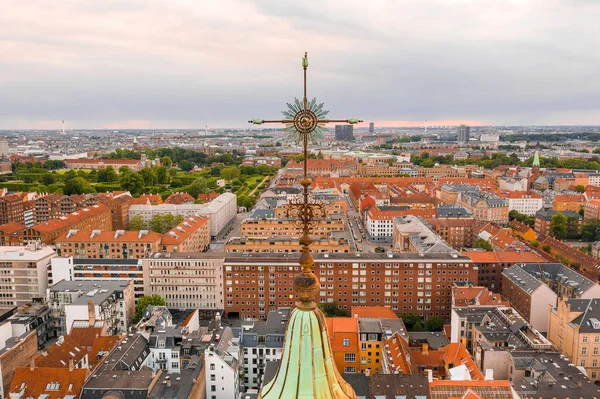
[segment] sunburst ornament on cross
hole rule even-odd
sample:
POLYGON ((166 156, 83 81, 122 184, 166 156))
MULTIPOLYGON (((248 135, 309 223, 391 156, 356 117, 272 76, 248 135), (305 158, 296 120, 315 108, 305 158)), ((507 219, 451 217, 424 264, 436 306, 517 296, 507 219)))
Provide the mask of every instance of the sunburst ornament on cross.
POLYGON ((321 219, 325 218, 326 214, 322 205, 309 196, 309 188, 311 181, 308 177, 308 143, 316 141, 325 130, 325 125, 329 123, 340 123, 357 124, 363 121, 358 119, 348 119, 340 120, 326 119, 328 112, 323 107, 323 103, 318 104, 314 98, 309 102, 307 98, 307 75, 308 61, 307 52, 302 59, 302 64, 304 75, 304 93, 302 103, 295 97, 293 104, 287 103, 287 110, 282 112, 286 119, 278 120, 271 120, 255 119, 248 122, 257 125, 272 123, 279 123, 287 125, 284 130, 290 133, 290 138, 302 143, 304 159, 303 164, 303 178, 300 183, 303 188, 301 195, 288 202, 286 216, 294 222, 295 226, 302 230, 300 241, 302 248, 300 259, 301 272, 296 277, 294 284, 294 289, 300 300, 299 307, 307 309, 317 307, 314 301, 319 286, 317 278, 311 270, 314 260, 310 253, 310 246, 312 242, 311 233, 321 219))

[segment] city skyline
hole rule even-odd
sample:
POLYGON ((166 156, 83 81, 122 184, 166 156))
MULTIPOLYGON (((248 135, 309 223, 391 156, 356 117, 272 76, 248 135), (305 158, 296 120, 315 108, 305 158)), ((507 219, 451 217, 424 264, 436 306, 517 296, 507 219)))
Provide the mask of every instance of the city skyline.
POLYGON ((4 57, 0 62, 1 118, 0 129, 59 129, 64 118, 68 129, 87 129, 244 127, 248 116, 279 108, 302 90, 293 78, 298 51, 308 51, 318 71, 314 76, 317 100, 324 101, 332 112, 343 109, 353 114, 360 110, 366 122, 374 121, 377 126, 423 126, 426 119, 429 125, 598 125, 599 81, 595 78, 599 57, 594 50, 600 41, 594 19, 600 5, 590 1, 516 2, 507 3, 454 1, 441 4, 434 1, 357 4, 331 0, 312 4, 280 2, 247 2, 225 1, 215 5, 156 2, 105 2, 93 5, 64 1, 49 4, 9 1, 3 8, 0 24, 4 33, 0 42, 4 57))

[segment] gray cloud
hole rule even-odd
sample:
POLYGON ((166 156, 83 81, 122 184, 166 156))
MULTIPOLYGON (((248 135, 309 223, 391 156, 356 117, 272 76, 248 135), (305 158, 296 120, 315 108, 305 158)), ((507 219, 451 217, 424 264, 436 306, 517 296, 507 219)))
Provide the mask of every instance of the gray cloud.
POLYGON ((300 55, 308 49, 311 61, 309 95, 326 102, 332 116, 356 116, 375 121, 472 120, 493 124, 600 124, 600 81, 596 75, 600 64, 600 29, 596 19, 600 12, 599 2, 563 0, 498 1, 437 0, 361 1, 325 0, 310 2, 276 0, 196 2, 158 0, 85 2, 67 0, 58 2, 5 0, 0 20, 0 128, 46 126, 65 118, 76 127, 99 127, 142 120, 152 127, 240 126, 251 117, 276 116, 290 98, 301 95, 300 55))

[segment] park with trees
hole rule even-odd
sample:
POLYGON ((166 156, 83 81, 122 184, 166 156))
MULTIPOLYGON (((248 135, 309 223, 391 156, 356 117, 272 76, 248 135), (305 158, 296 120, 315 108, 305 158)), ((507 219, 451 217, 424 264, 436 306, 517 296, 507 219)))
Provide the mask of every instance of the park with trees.
MULTIPOLYGON (((277 172, 277 168, 261 165, 257 167, 241 165, 243 157, 237 153, 226 153, 209 156, 201 152, 183 148, 144 149, 147 159, 160 159, 160 164, 135 171, 123 166, 117 170, 110 166, 93 170, 65 170, 64 161, 55 161, 14 163, 12 167, 13 173, 0 176, 0 188, 6 188, 10 191, 18 191, 65 194, 65 195, 97 193, 124 190, 129 191, 135 198, 143 193, 158 194, 164 199, 175 192, 186 192, 196 199, 201 194, 211 192, 222 193, 229 190, 238 196, 238 205, 251 208, 262 191, 268 184, 273 175, 277 172), (221 179, 226 183, 220 188, 217 182, 221 179)), ((105 159, 140 159, 143 152, 126 149, 118 149, 105 155, 105 159)))

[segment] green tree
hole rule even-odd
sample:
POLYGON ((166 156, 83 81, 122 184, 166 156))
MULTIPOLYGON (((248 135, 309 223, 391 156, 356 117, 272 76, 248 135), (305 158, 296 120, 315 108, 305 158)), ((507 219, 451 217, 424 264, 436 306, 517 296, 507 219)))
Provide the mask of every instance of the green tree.
POLYGON ((596 241, 600 240, 600 219, 593 218, 595 219, 589 219, 585 220, 581 228, 581 236, 583 241, 590 242, 596 241))
POLYGON ((148 229, 148 227, 146 223, 142 217, 138 215, 131 218, 128 229, 134 231, 144 230, 148 229))
POLYGON ((156 171, 156 175, 158 184, 168 184, 169 182, 169 177, 166 166, 160 166, 155 169, 156 171))
POLYGON ((550 224, 550 232, 553 237, 559 240, 565 239, 567 235, 567 218, 560 212, 559 212, 552 216, 550 224))
POLYGON ((490 243, 482 238, 480 237, 481 238, 477 238, 473 245, 473 248, 480 248, 485 250, 486 251, 493 251, 493 249, 490 243))
POLYGON ((375 253, 385 253, 385 249, 383 247, 379 246, 377 246, 374 250, 375 253))
POLYGON ((179 168, 184 171, 188 172, 192 170, 194 166, 190 161, 186 160, 181 160, 178 164, 179 168))
POLYGON ((579 192, 580 193, 584 193, 585 191, 585 187, 582 185, 578 185, 575 187, 575 191, 579 192))
POLYGON ((175 168, 171 168, 170 170, 169 168, 169 176, 174 177, 177 175, 177 170, 175 168))
POLYGON ((238 201, 237 202, 238 206, 244 207, 249 210, 254 206, 255 202, 256 201, 254 197, 250 196, 243 195, 238 197, 238 201))
POLYGON ((144 180, 142 176, 138 173, 134 172, 128 172, 123 174, 119 178, 119 182, 122 189, 130 192, 134 196, 139 196, 143 192, 144 188, 144 180))
POLYGON ((48 174, 43 175, 42 179, 42 183, 45 185, 49 185, 54 184, 56 180, 54 175, 50 173, 46 173, 48 174))
POLYGON ((165 233, 175 226, 183 221, 183 217, 179 215, 175 216, 170 213, 164 214, 156 214, 150 219, 149 224, 150 230, 163 234, 165 233))
POLYGON ((124 174, 129 172, 130 170, 128 166, 121 166, 120 168, 119 166, 118 172, 119 170, 119 174, 124 174))
POLYGON ((350 317, 350 312, 349 312, 338 307, 337 304, 333 303, 325 303, 323 304, 319 303, 318 305, 323 314, 327 317, 350 317))
POLYGON ((240 176, 240 172, 238 168, 235 166, 231 166, 229 167, 223 168, 221 171, 221 177, 227 181, 231 181, 236 178, 240 176))
POLYGON ((404 323, 408 330, 412 330, 413 326, 418 323, 422 321, 422 318, 419 316, 414 314, 410 314, 406 313, 407 314, 402 314, 401 317, 404 323))
POLYGON ((144 181, 144 185, 147 186, 152 186, 158 183, 158 179, 155 170, 154 170, 150 168, 142 168, 139 173, 142 177, 144 181))
POLYGON ((151 305, 158 306, 166 306, 166 303, 163 297, 157 294, 154 294, 150 296, 147 295, 143 296, 137 300, 135 312, 134 323, 139 322, 143 318, 146 308, 151 305))
POLYGON ((106 182, 115 182, 119 181, 119 177, 117 172, 112 166, 108 166, 106 169, 106 182))
POLYGON ((419 320, 412 328, 410 331, 414 332, 418 332, 425 331, 425 329, 423 325, 422 321, 419 320))
POLYGON ((196 199, 197 198, 199 194, 205 193, 208 191, 207 186, 205 179, 201 178, 197 178, 199 179, 194 180, 187 190, 187 193, 196 199))
POLYGON ((430 316, 425 322, 425 329, 428 331, 442 331, 445 321, 443 317, 439 316, 430 316))
POLYGON ((570 239, 578 238, 580 236, 579 231, 579 218, 575 216, 569 216, 568 218, 567 216, 566 229, 566 237, 570 239))
POLYGON ((62 192, 66 195, 82 194, 87 193, 91 193, 95 191, 90 185, 84 178, 80 177, 75 177, 77 178, 70 179, 65 182, 65 187, 62 192))
MULTIPOLYGON (((172 188, 176 188, 184 186, 181 180, 182 179, 172 179, 170 183, 170 185, 172 188)), ((170 169, 173 170, 175 169, 170 169)))
POLYGON ((166 166, 164 167, 169 168, 171 167, 173 163, 172 159, 168 156, 164 156, 160 158, 161 165, 166 166))

